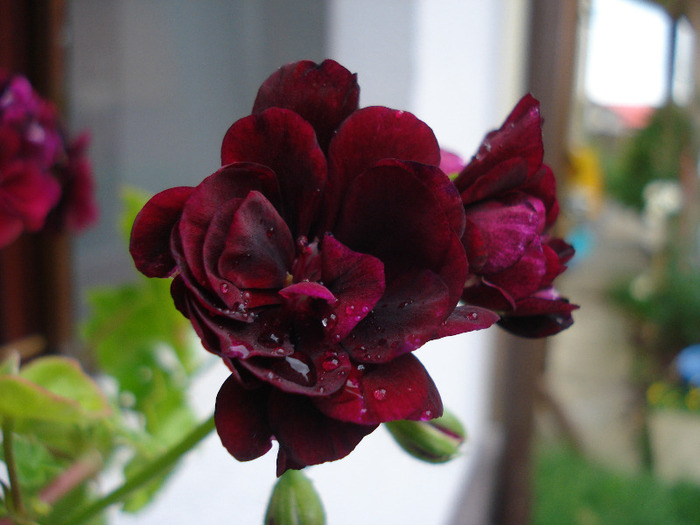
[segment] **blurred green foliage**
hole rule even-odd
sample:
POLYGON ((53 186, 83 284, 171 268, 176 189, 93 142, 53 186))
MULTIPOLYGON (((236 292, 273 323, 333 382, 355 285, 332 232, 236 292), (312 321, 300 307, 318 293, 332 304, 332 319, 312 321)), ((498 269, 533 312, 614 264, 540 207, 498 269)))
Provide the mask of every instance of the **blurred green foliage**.
MULTIPOLYGON (((169 290, 170 280, 141 277, 136 281, 121 285, 105 286, 87 293, 90 312, 82 327, 82 339, 89 349, 95 379, 84 372, 75 360, 60 356, 41 357, 19 368, 17 357, 12 356, 0 365, 0 421, 12 421, 4 430, 12 430, 14 457, 28 517, 47 524, 56 522, 69 509, 75 509, 98 497, 91 485, 84 482, 74 488, 53 506, 40 501, 40 494, 59 474, 87 457, 99 460, 95 472, 104 467, 121 470, 126 479, 181 439, 195 427, 196 419, 187 396, 190 383, 200 366, 203 353, 189 322, 175 309, 169 290)), ((151 501, 168 476, 169 472, 129 495, 123 503, 123 510, 135 513, 151 501)), ((126 190, 124 197, 125 211, 120 226, 126 245, 134 218, 148 197, 135 190, 126 190)), ((12 506, 8 487, 3 486, 5 495, 0 501, 0 516, 7 515, 12 506)), ((103 523, 101 518, 89 522, 95 525, 103 523)))
POLYGON ((695 155, 696 141, 692 120, 689 112, 672 103, 655 111, 647 126, 634 134, 616 161, 608 164, 606 172, 606 184, 609 194, 619 202, 638 210, 642 210, 644 206, 644 189, 649 182, 656 180, 679 180, 682 155, 695 155))

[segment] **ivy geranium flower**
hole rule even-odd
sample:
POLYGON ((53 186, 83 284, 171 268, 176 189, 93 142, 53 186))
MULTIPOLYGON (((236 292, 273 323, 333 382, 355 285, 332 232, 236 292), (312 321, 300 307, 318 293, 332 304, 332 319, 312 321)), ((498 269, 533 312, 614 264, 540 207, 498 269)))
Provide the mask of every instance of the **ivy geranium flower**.
POLYGON ((499 318, 494 312, 477 306, 457 306, 470 270, 461 240, 465 230, 465 213, 458 191, 439 167, 440 150, 431 128, 410 113, 383 107, 358 108, 359 92, 356 76, 334 61, 328 59, 319 65, 305 60, 282 67, 261 85, 251 114, 235 122, 226 133, 222 147, 222 167, 195 187, 170 188, 154 196, 136 217, 129 246, 137 268, 149 277, 172 277, 172 295, 179 310, 189 318, 207 350, 221 356, 232 372, 218 394, 215 411, 217 430, 226 449, 239 460, 255 459, 269 450, 273 438, 279 442, 278 473, 344 457, 381 422, 404 419, 425 420, 442 415, 442 403, 432 379, 412 352, 432 339, 488 327, 499 318))
POLYGON ((466 212, 466 226, 462 240, 469 261, 470 271, 462 297, 468 303, 496 310, 502 315, 498 325, 520 336, 541 337, 555 334, 573 324, 571 313, 576 307, 553 288, 553 280, 566 269, 565 265, 573 255, 573 248, 562 239, 550 237, 550 231, 559 213, 554 176, 550 167, 543 163, 542 120, 538 101, 529 94, 521 99, 500 128, 487 135, 472 160, 462 169, 454 180, 466 212))

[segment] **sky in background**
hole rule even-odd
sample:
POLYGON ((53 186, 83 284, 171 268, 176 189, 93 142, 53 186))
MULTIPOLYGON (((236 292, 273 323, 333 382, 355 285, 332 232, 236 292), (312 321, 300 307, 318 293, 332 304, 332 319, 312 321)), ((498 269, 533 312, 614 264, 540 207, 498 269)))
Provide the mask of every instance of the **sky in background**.
MULTIPOLYGON (((665 97, 665 80, 670 22, 664 11, 656 5, 640 0, 592 0, 591 4, 587 54, 584 67, 584 87, 586 95, 594 102, 607 105, 660 105, 665 97)), ((679 40, 680 44, 679 57, 682 63, 685 55, 683 51, 688 44, 688 36, 682 31, 679 40)), ((682 97, 683 78, 685 70, 682 66, 678 79, 682 97)))

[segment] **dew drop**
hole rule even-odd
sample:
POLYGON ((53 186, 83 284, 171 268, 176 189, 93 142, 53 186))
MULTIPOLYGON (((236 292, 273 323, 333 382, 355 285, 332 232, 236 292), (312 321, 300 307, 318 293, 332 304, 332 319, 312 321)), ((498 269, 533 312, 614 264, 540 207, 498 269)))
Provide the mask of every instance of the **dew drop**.
POLYGON ((224 282, 220 284, 220 290, 223 295, 228 294, 230 290, 230 287, 228 283, 227 283, 224 282))
POLYGON ((479 317, 477 312, 472 312, 468 313, 467 317, 470 321, 474 321, 478 320, 479 317))
POLYGON ((421 420, 423 421, 427 421, 433 418, 432 411, 430 410, 426 410, 421 416, 421 420))
POLYGON ((381 401, 385 399, 387 393, 385 389, 383 388, 378 388, 380 389, 375 389, 373 392, 373 396, 376 400, 381 401))
POLYGON ((361 309, 362 313, 367 313, 371 310, 370 309, 368 306, 364 305, 361 309))
POLYGON ((358 365, 357 366, 357 370, 361 372, 365 370, 365 365, 361 364, 360 364, 358 365))
POLYGON ((273 227, 271 227, 267 229, 266 234, 267 238, 271 238, 273 235, 275 231, 275 228, 273 227))
POLYGON ((345 308, 345 312, 347 315, 351 315, 354 313, 355 307, 354 305, 350 305, 345 308))
POLYGON ((334 342, 340 342, 341 338, 341 335, 339 334, 335 334, 332 339, 333 339, 334 342))
POLYGON ((325 371, 330 372, 337 369, 340 365, 340 361, 335 357, 330 357, 323 361, 322 366, 322 367, 325 371))
POLYGON ((409 299, 399 304, 398 307, 401 309, 405 308, 405 307, 410 305, 414 302, 413 299, 409 299))

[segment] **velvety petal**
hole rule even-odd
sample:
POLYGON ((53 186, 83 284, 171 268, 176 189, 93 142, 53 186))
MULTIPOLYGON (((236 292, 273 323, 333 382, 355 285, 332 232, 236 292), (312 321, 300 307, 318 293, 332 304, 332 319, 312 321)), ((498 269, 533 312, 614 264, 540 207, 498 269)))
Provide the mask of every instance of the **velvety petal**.
POLYGON ((462 239, 470 265, 470 271, 485 274, 492 274, 505 270, 522 258, 526 249, 539 234, 540 215, 527 197, 519 195, 517 198, 500 201, 487 201, 469 208, 467 215, 470 235, 465 235, 462 239), (473 237, 475 242, 471 243, 473 237))
POLYGON ((372 424, 409 418, 420 419, 430 419, 442 415, 442 404, 434 383, 419 360, 411 354, 406 354, 387 363, 379 365, 360 365, 353 370, 342 390, 331 396, 315 398, 314 403, 322 412, 330 417, 344 421, 362 424, 372 424))
POLYGON ((247 359, 257 356, 262 356, 278 358, 291 355, 295 350, 288 336, 290 321, 284 318, 282 308, 270 308, 259 314, 250 314, 242 305, 239 311, 220 310, 215 312, 209 305, 203 304, 193 295, 187 285, 179 285, 179 288, 172 287, 171 292, 180 311, 184 310, 185 316, 189 318, 205 349, 217 355, 230 358, 247 359), (256 322, 250 322, 253 317, 256 322), (241 316, 245 320, 238 320, 241 316))
POLYGON ((528 175, 526 160, 519 158, 505 159, 504 161, 481 173, 479 177, 469 181, 460 175, 453 182, 461 194, 462 201, 465 205, 472 204, 484 199, 493 197, 497 198, 506 193, 522 186, 527 180, 528 175))
POLYGON ((235 162, 254 162, 268 167, 274 171, 279 182, 282 198, 280 212, 288 224, 295 238, 301 235, 308 235, 310 225, 315 217, 320 203, 321 193, 326 183, 326 159, 316 140, 316 136, 311 125, 296 113, 285 109, 272 108, 263 112, 240 119, 231 126, 225 136, 222 147, 222 163, 227 164, 235 162))
POLYGON ((516 299, 528 296, 536 291, 542 286, 542 282, 547 270, 547 261, 538 237, 531 244, 527 246, 521 258, 517 263, 501 272, 487 276, 487 279, 494 285, 508 292, 509 295, 516 299))
POLYGON ((240 362, 241 366, 250 372, 259 379, 273 385, 276 389, 293 394, 301 394, 307 396, 325 396, 334 392, 341 388, 349 374, 351 366, 347 352, 337 345, 325 344, 318 342, 305 345, 297 342, 295 352, 290 355, 279 357, 255 357, 240 362))
POLYGON ((187 290, 187 294, 192 296, 199 306, 208 311, 210 315, 215 315, 227 317, 248 323, 254 321, 254 315, 248 309, 251 298, 251 293, 240 289, 228 281, 220 277, 209 270, 207 272, 212 288, 200 286, 194 278, 185 258, 179 231, 179 227, 172 230, 170 250, 179 271, 178 275, 187 290))
POLYGON ((491 170, 495 166, 509 159, 520 158, 525 160, 528 173, 533 173, 540 168, 543 159, 542 124, 539 103, 532 95, 526 95, 521 99, 500 128, 487 134, 477 153, 469 164, 463 169, 458 178, 460 182, 458 186, 463 185, 468 186, 485 173, 491 170))
POLYGON ((270 76, 260 87, 253 108, 253 113, 256 114, 272 107, 286 108, 296 112, 312 125, 316 133, 320 146, 326 151, 332 136, 342 121, 358 108, 359 96, 359 87, 357 83, 357 76, 333 60, 326 60, 319 64, 309 61, 301 61, 284 66, 270 76))
POLYGON ((537 338, 554 335, 567 328, 573 324, 572 311, 576 310, 578 306, 570 304, 568 300, 564 298, 551 299, 535 297, 531 297, 518 302, 515 312, 503 317, 497 324, 509 332, 522 337, 537 338))
POLYGON ((203 248, 209 224, 216 213, 228 200, 245 198, 250 191, 258 191, 264 195, 277 207, 279 203, 279 189, 275 175, 270 169, 260 165, 247 163, 238 163, 224 166, 200 183, 192 192, 184 207, 179 225, 183 253, 188 267, 197 283, 205 288, 209 285, 203 259, 203 248))
POLYGON ((440 278, 432 272, 425 270, 418 273, 406 273, 399 279, 394 279, 388 286, 384 294, 373 310, 355 328, 343 343, 354 360, 364 363, 383 363, 415 350, 434 337, 436 329, 446 319, 454 305, 451 300, 447 288, 440 278))
POLYGON ((470 305, 463 305, 457 307, 450 315, 446 321, 439 326, 435 339, 488 328, 497 322, 501 318, 498 314, 492 310, 470 305))
POLYGON ((223 384, 216 398, 215 413, 215 421, 217 432, 223 445, 231 455, 240 461, 247 461, 255 459, 265 454, 272 446, 272 431, 269 426, 267 420, 268 389, 264 388, 249 390, 242 387, 232 374, 223 384))
POLYGON ((237 208, 229 223, 212 220, 208 229, 204 246, 205 263, 217 264, 218 274, 240 288, 269 289, 276 289, 283 286, 294 257, 295 243, 287 226, 270 202, 258 191, 251 191, 237 208), (209 244, 225 247, 221 253, 208 250, 209 244))
POLYGON ((271 393, 268 408, 270 426, 280 446, 280 454, 278 458, 277 475, 281 475, 289 468, 299 469, 309 465, 314 465, 343 458, 351 452, 364 437, 376 429, 377 425, 356 424, 337 420, 323 414, 315 407, 309 398, 287 394, 275 390, 271 393))
POLYGON ((549 227, 553 225, 557 218, 560 210, 556 194, 556 179, 550 167, 543 164, 538 171, 528 177, 527 182, 521 186, 520 190, 541 200, 545 206, 546 212, 546 226, 549 227))
POLYGON ((438 143, 430 127, 410 113, 383 107, 376 106, 361 109, 352 114, 342 125, 331 143, 329 154, 329 180, 326 199, 329 216, 327 220, 328 225, 331 230, 334 214, 344 197, 344 192, 353 180, 367 169, 383 159, 396 159, 438 166, 440 161, 440 152, 438 143))
POLYGON ((333 303, 328 313, 322 320, 327 341, 340 342, 374 307, 385 291, 383 264, 379 259, 370 255, 354 252, 331 236, 325 236, 322 243, 322 280, 338 300, 333 303))
POLYGON ((129 249, 137 269, 147 277, 165 277, 171 274, 175 269, 176 264, 170 250, 170 242, 171 233, 182 213, 185 203, 193 191, 192 187, 173 187, 157 194, 149 200, 136 217, 132 228, 129 249))
POLYGON ((515 300, 507 291, 502 289, 480 276, 469 276, 468 284, 464 289, 462 295, 462 299, 466 304, 476 305, 493 310, 500 311, 508 311, 515 308, 515 300))
POLYGON ((337 299, 329 289, 319 283, 309 282, 301 282, 299 283, 295 283, 280 290, 279 294, 287 299, 291 301, 298 299, 309 298, 313 298, 320 299, 330 304, 336 303, 337 299))
POLYGON ((411 271, 422 268, 432 270, 443 278, 456 302, 466 277, 467 263, 459 238, 453 230, 444 210, 452 206, 445 203, 422 182, 423 178, 431 180, 436 173, 424 177, 426 172, 440 172, 438 168, 411 162, 385 161, 365 171, 355 179, 344 196, 342 209, 334 232, 337 239, 354 251, 373 255, 383 262, 387 283, 406 270, 411 271))

